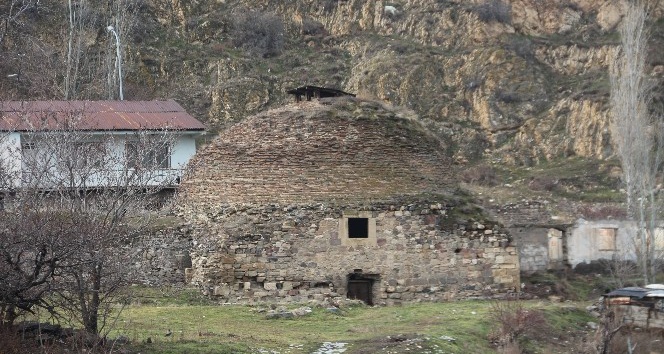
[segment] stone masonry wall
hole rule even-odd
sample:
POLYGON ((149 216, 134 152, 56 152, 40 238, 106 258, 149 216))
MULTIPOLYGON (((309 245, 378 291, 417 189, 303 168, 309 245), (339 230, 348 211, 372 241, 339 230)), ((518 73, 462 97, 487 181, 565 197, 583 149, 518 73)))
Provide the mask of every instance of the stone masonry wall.
POLYGON ((192 281, 210 294, 218 296, 229 302, 327 300, 346 297, 348 276, 359 272, 375 280, 372 289, 375 304, 391 304, 399 301, 452 299, 462 297, 488 296, 513 290, 519 286, 518 256, 515 246, 502 228, 493 224, 475 221, 459 224, 454 223, 449 215, 450 209, 438 203, 426 203, 410 204, 376 204, 369 206, 342 207, 325 204, 252 206, 248 205, 226 205, 206 215, 206 222, 199 224, 195 233, 192 257, 192 281), (359 215, 375 220, 375 238, 366 240, 346 239, 339 224, 343 216, 359 215))
POLYGON ((548 228, 525 228, 522 227, 518 228, 510 228, 508 232, 517 240, 518 244, 520 267, 522 274, 527 274, 539 271, 547 270, 549 265, 548 248, 548 228))
POLYGON ((415 120, 403 117, 399 113, 384 109, 379 103, 367 101, 335 100, 328 105, 312 102, 286 106, 253 116, 221 133, 218 138, 202 149, 192 161, 193 173, 182 181, 180 199, 185 203, 213 206, 223 203, 306 203, 314 201, 343 200, 383 200, 395 195, 416 194, 441 191, 450 185, 452 178, 449 158, 445 157, 443 143, 431 135, 415 120))
POLYGON ((173 227, 149 232, 134 239, 131 246, 132 258, 131 268, 135 273, 138 282, 149 285, 173 285, 186 283, 185 269, 192 267, 190 253, 192 246, 192 227, 186 226, 173 227))
POLYGON ((494 205, 487 207, 489 214, 504 225, 512 226, 517 225, 539 225, 552 223, 552 218, 550 213, 547 209, 546 204, 538 201, 523 201, 525 202, 500 205, 494 205))

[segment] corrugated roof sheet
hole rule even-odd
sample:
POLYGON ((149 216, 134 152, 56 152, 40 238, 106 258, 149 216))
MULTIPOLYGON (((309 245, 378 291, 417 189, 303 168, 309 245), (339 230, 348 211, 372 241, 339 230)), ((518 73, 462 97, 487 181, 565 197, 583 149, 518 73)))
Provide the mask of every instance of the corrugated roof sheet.
POLYGON ((201 131, 205 129, 204 125, 186 112, 179 104, 172 100, 166 101, 10 101, 0 102, 0 131, 36 131, 70 129, 93 131, 128 130, 174 130, 201 131))

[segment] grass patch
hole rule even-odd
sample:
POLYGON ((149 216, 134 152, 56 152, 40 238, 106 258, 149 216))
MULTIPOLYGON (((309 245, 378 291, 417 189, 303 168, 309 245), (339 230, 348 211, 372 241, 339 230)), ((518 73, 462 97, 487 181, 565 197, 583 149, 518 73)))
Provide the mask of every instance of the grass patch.
POLYGON ((152 287, 141 285, 134 285, 128 290, 129 294, 129 301, 131 306, 189 306, 212 305, 216 304, 216 302, 201 294, 200 290, 196 288, 172 287, 152 287))
POLYGON ((543 184, 548 186, 547 180, 554 184, 551 188, 542 189, 552 194, 552 196, 587 202, 620 202, 625 198, 619 191, 620 179, 611 176, 610 170, 620 165, 617 161, 606 161, 582 158, 567 158, 553 161, 544 162, 534 167, 525 167, 502 171, 511 184, 518 185, 537 191, 534 187, 543 184))
MULTIPOLYGON (((409 304, 393 307, 375 307, 359 306, 345 307, 337 314, 316 306, 311 314, 293 319, 265 319, 265 308, 239 305, 221 306, 200 305, 196 306, 163 306, 131 305, 122 313, 118 327, 111 337, 122 335, 134 342, 134 348, 143 353, 255 353, 272 351, 294 353, 312 353, 325 342, 346 342, 347 353, 400 352, 423 353, 439 352, 454 353, 489 353, 496 352, 487 339, 494 325, 490 321, 491 301, 460 301, 458 302, 409 304)), ((587 320, 583 315, 583 310, 557 306, 553 304, 529 301, 526 306, 543 309, 555 328, 566 329, 567 323, 578 329, 587 320)))

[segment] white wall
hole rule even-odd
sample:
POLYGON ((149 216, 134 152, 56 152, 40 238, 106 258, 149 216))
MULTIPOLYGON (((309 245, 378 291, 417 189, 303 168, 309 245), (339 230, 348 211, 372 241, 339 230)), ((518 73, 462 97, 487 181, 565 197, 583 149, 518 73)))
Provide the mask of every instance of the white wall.
POLYGON ((172 168, 180 169, 184 169, 188 163, 191 158, 195 155, 196 149, 195 136, 191 134, 180 134, 172 150, 171 157, 171 164, 172 168))
POLYGON ((0 132, 0 167, 1 173, 0 178, 5 179, 0 182, 0 189, 11 187, 16 187, 20 184, 21 162, 20 156, 21 146, 20 135, 17 133, 8 133, 0 132))
POLYGON ((580 218, 569 231, 566 238, 568 262, 572 267, 576 267, 580 263, 589 263, 596 260, 605 259, 610 260, 614 256, 627 260, 635 260, 634 245, 634 240, 637 230, 636 223, 632 221, 622 221, 610 220, 588 221, 580 218), (613 228, 616 230, 616 249, 612 251, 599 249, 598 229, 613 228))
MULTIPOLYGON (((181 176, 186 165, 196 152, 195 139, 196 134, 175 132, 168 139, 173 138, 174 143, 170 151, 170 168, 146 171, 148 175, 141 176, 133 174, 133 169, 125 170, 126 146, 127 141, 139 139, 135 132, 117 132, 109 134, 103 132, 83 135, 76 137, 82 140, 92 142, 104 142, 105 152, 109 154, 106 163, 100 167, 99 172, 88 174, 83 179, 86 187, 95 187, 131 185, 146 185, 147 178, 147 185, 172 185, 181 176)), ((7 164, 11 170, 17 174, 17 187, 22 167, 21 139, 27 140, 27 136, 22 137, 17 133, 10 133, 0 137, 0 162, 7 164)), ((57 167, 53 167, 57 177, 35 181, 36 186, 43 188, 56 188, 63 178, 58 178, 59 174, 57 167)), ((38 148, 36 152, 38 156, 47 156, 47 150, 40 151, 39 144, 39 134, 33 134, 32 138, 38 148)), ((83 159, 86 157, 84 152, 79 158, 83 159)), ((48 139, 51 143, 58 140, 48 139)))

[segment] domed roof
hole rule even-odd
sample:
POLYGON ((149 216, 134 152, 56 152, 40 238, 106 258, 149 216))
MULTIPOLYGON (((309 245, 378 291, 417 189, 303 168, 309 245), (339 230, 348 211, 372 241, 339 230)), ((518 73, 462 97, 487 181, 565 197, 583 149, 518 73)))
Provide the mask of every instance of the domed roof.
POLYGON ((183 181, 181 191, 185 204, 212 205, 223 203, 301 203, 331 201, 388 201, 397 197, 442 191, 450 185, 450 161, 444 154, 444 145, 421 126, 416 120, 406 117, 406 113, 387 107, 382 103, 353 99, 332 99, 288 105, 250 117, 224 131, 211 143, 199 151, 191 163, 193 167, 192 173, 183 181))

